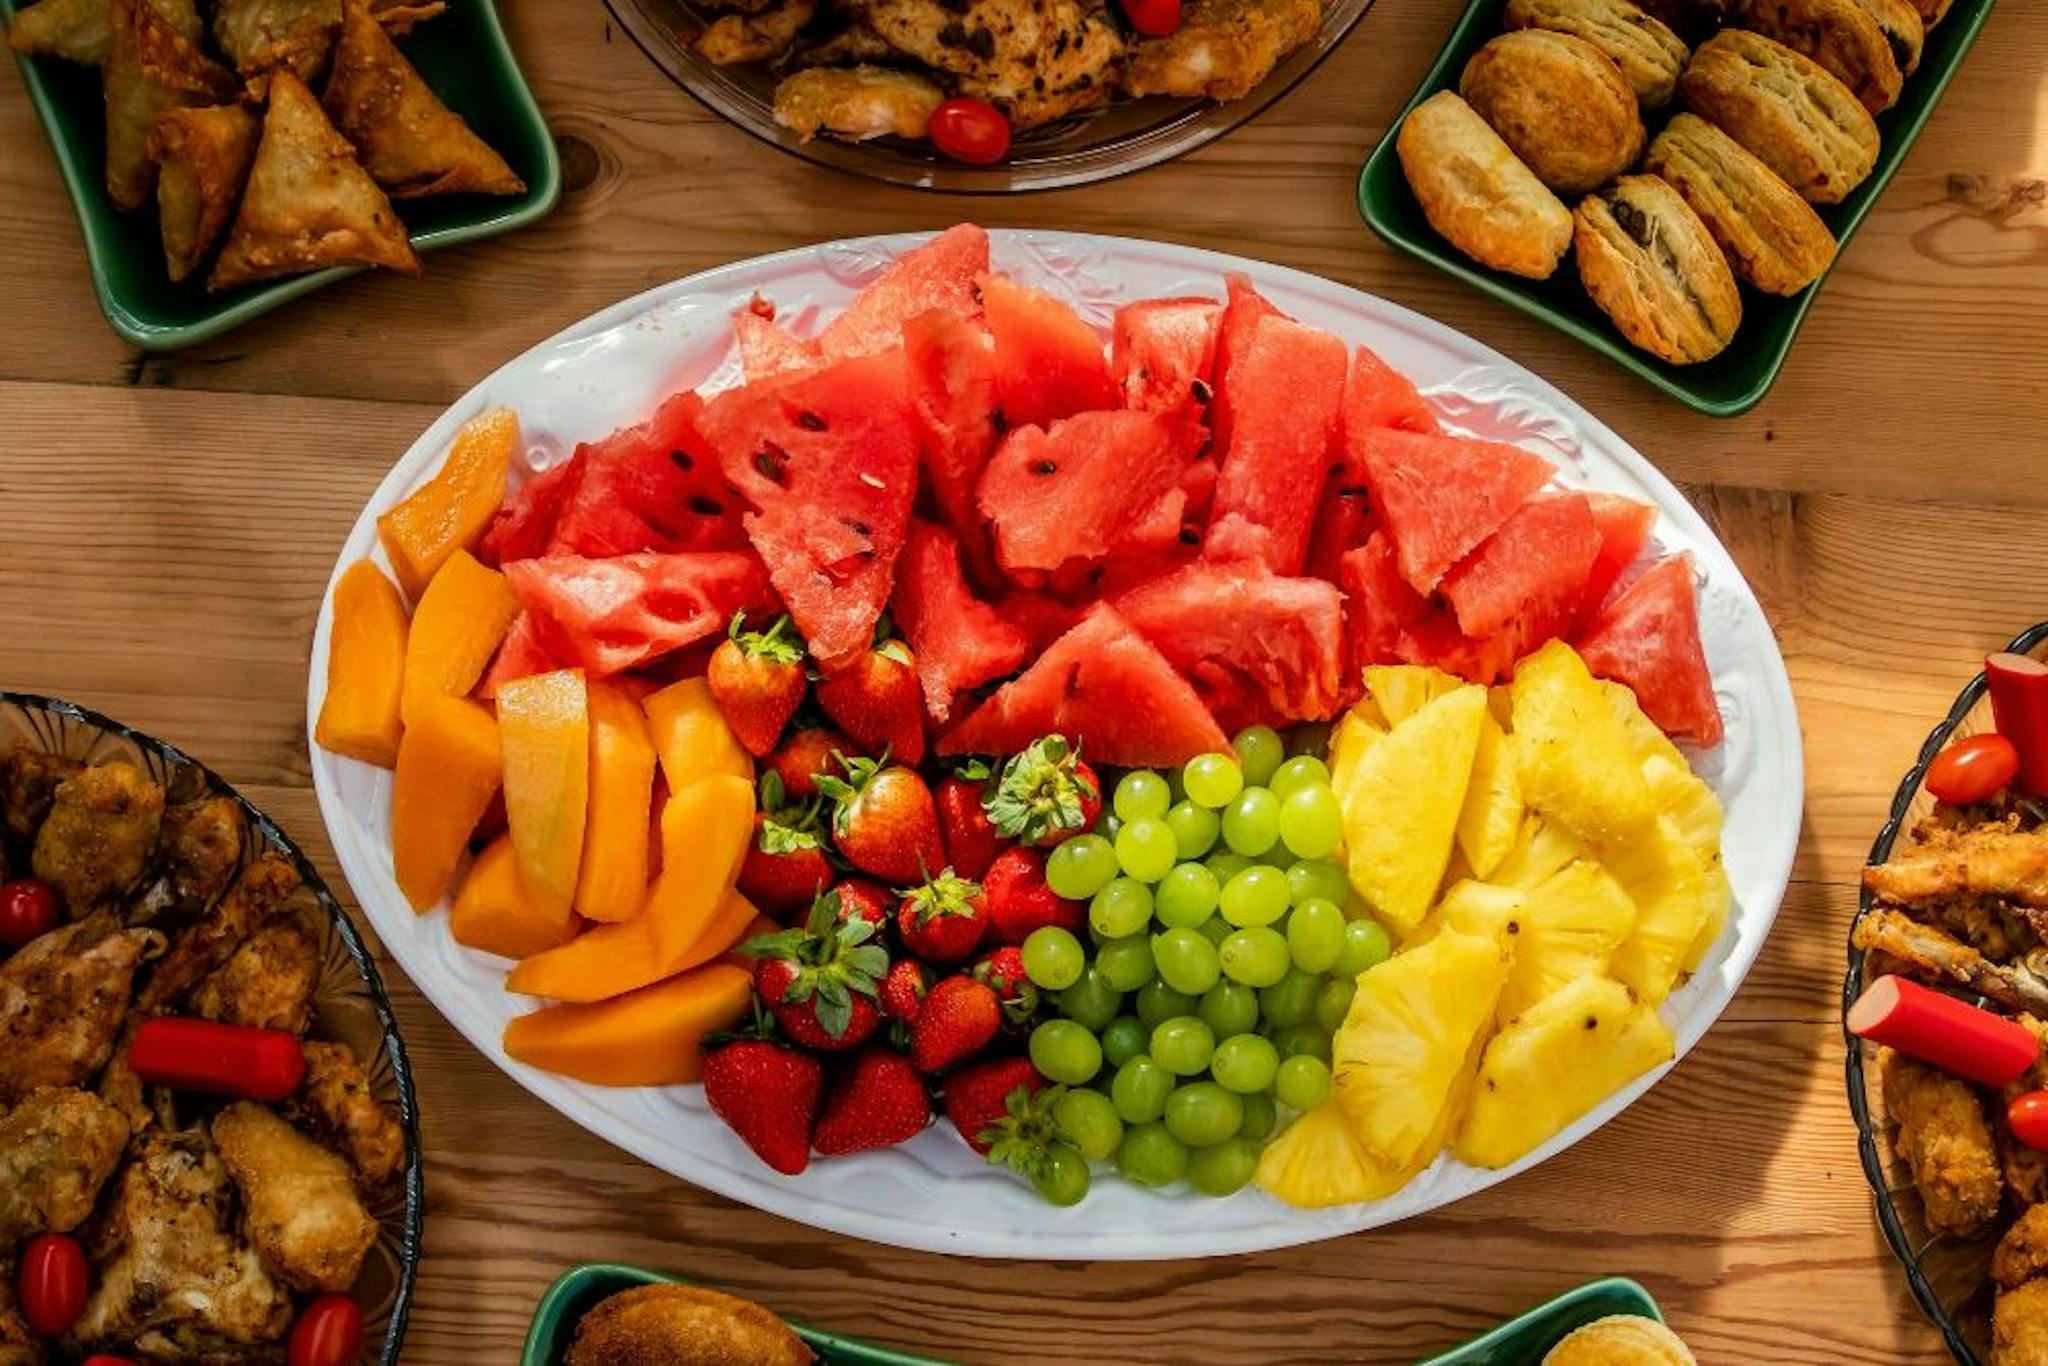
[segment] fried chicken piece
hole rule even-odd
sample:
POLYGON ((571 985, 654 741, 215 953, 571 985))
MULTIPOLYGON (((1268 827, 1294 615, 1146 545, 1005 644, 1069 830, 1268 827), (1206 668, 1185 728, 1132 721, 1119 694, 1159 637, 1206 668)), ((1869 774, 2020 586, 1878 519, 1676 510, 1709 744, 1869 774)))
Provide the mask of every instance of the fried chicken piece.
POLYGON ((946 97, 930 80, 912 73, 862 65, 849 68, 812 67, 794 73, 780 81, 774 96, 775 122, 794 131, 806 142, 822 131, 854 142, 887 135, 921 140, 927 133, 931 114, 946 97))
POLYGON ((1962 1079, 1889 1049, 1880 1049, 1879 1064, 1885 1110, 1898 1127, 1893 1147, 1909 1166, 1923 1201, 1928 1228, 1964 1236, 1981 1232, 1996 1218, 2000 1207, 2000 1175, 1990 1130, 1978 1094, 1962 1079))
POLYGON ((200 982, 226 963, 247 937, 269 921, 302 884, 292 865, 279 854, 269 853, 245 866, 231 888, 205 916, 184 933, 151 974, 140 995, 137 1008, 153 1015, 175 1009, 200 982))
POLYGON ((2013 964, 1993 963, 1973 948, 1938 929, 1918 923, 1900 911, 1878 908, 1859 918, 1851 936, 1855 947, 1885 955, 1920 974, 1964 985, 2008 1009, 2048 1018, 2048 980, 2033 966, 2034 960, 2013 964))
POLYGON ((190 1010, 201 1017, 225 1023, 284 1030, 299 1036, 305 1032, 320 972, 319 947, 303 925, 292 919, 281 919, 258 929, 236 950, 226 963, 203 981, 191 997, 190 1010))
POLYGON ((164 806, 164 789, 131 763, 114 761, 87 768, 57 786, 53 803, 36 836, 31 862, 32 872, 55 887, 72 917, 81 918, 126 896, 141 877, 158 849, 164 806))
POLYGON ((41 1086, 79 1086, 89 1083, 107 1062, 129 1002, 135 971, 144 959, 162 951, 163 937, 153 930, 124 928, 112 913, 103 913, 42 935, 0 965, 0 1104, 11 1104, 41 1086))
POLYGON ((42 1344, 29 1328, 16 1302, 14 1285, 15 1277, 14 1266, 5 1258, 0 1256, 0 1366, 43 1366, 46 1359, 42 1344))
POLYGON ((139 1013, 132 1013, 123 1026, 107 1064, 100 1076, 97 1092, 100 1099, 123 1116, 133 1136, 160 1124, 166 1128, 177 1128, 174 1096, 169 1088, 162 1086, 145 1087, 129 1063, 129 1051, 143 1018, 139 1013))
POLYGON ((1124 72, 1124 86, 1131 96, 1165 95, 1226 101, 1242 98, 1267 79, 1275 67, 1313 37, 1322 19, 1319 0, 1191 0, 1184 10, 1180 28, 1169 37, 1134 41, 1124 72))
POLYGON ((1993 1253, 1990 1268, 1992 1279, 2003 1289, 2012 1289, 2029 1280, 2048 1274, 2048 1207, 2037 1207, 2024 1212, 2002 1236, 1993 1253))
POLYGON ((88 1092, 68 1087, 47 1087, 31 1092, 20 1104, 0 1117, 0 1249, 11 1248, 37 1232, 70 1232, 90 1214, 101 1188, 115 1168, 129 1137, 128 1125, 119 1112, 88 1092))
POLYGON ((84 769, 82 760, 43 752, 18 743, 13 750, 0 758, 0 822, 4 822, 4 832, 25 856, 53 803, 58 786, 84 769))
POLYGON ((173 805, 165 811, 162 834, 165 869, 137 901, 130 923, 189 920, 203 912, 221 893, 241 862, 247 823, 240 805, 230 797, 218 796, 173 805))
POLYGON ((806 1366, 817 1358, 778 1316, 758 1304, 701 1287, 676 1284, 650 1284, 603 1298, 580 1318, 564 1366, 806 1366))
POLYGON ((2048 826, 2022 832, 1996 824, 1943 840, 1931 840, 1863 871, 1864 887, 1888 901, 1908 905, 1966 893, 1998 897, 2028 907, 2048 910, 2048 826))
MULTIPOLYGON (((2039 1057, 2017 1078, 2004 1088, 2000 1105, 1994 1115, 1993 1127, 2006 1189, 2016 1204, 2024 1211, 2048 1201, 2048 1154, 2017 1140, 2005 1118, 2004 1107, 2019 1095, 2029 1091, 2048 1089, 2048 1056, 2039 1057)), ((2048 1050, 2048 1024, 2027 1015, 2013 1017, 2048 1050)))
POLYGON ((377 1234, 377 1226, 361 1202, 347 1162, 301 1133, 266 1107, 242 1100, 229 1106, 212 1120, 213 1141, 243 1197, 243 1232, 278 1277, 298 1290, 340 1292, 352 1285, 377 1234))
POLYGON ((1994 1305, 1991 1366, 2048 1366, 2048 1280, 2034 1280, 1997 1295, 1994 1305))
POLYGON ((715 65, 721 66, 776 59, 792 48, 798 33, 815 14, 818 0, 778 0, 756 14, 726 14, 709 25, 693 44, 698 54, 715 65))
POLYGON ((875 32, 900 51, 957 78, 961 92, 985 99, 1001 108, 1018 132, 1033 128, 1077 110, 1108 102, 1125 45, 1101 7, 1078 0, 863 0, 862 13, 875 32))
POLYGON ((404 1166, 406 1151, 404 1130, 393 1110, 376 1098, 362 1064, 345 1044, 309 1040, 301 1046, 309 1069, 298 1090, 284 1102, 285 1115, 327 1146, 347 1157, 363 1190, 374 1191, 386 1185, 404 1166))

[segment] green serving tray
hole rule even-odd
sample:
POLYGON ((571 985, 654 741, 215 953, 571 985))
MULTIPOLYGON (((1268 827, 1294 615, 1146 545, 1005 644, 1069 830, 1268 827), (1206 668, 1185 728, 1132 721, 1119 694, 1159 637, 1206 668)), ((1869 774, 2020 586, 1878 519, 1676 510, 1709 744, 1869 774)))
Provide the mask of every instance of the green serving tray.
MULTIPOLYGON (((1559 1340, 1581 1326, 1612 1315, 1630 1315, 1662 1320, 1661 1310, 1647 1290, 1631 1279, 1612 1277, 1586 1283, 1446 1353, 1428 1359, 1418 1366, 1536 1366, 1559 1340)), ((530 1357, 525 1366, 537 1366, 530 1357)))
MULTIPOLYGON (((544 1293, 536 1308, 519 1366, 561 1366, 581 1317, 603 1299, 621 1291, 648 1284, 673 1283, 687 1279, 622 1264, 586 1263, 567 1270, 544 1293)), ((789 1326, 812 1350, 824 1366, 949 1366, 941 1360, 894 1351, 790 1322, 789 1326)))
MULTIPOLYGON (((127 216, 116 212, 104 192, 104 109, 98 72, 60 60, 16 56, 75 205, 100 306, 116 333, 146 350, 170 350, 204 341, 325 285, 359 272, 359 268, 337 268, 244 286, 218 295, 206 292, 202 271, 179 285, 168 280, 154 205, 127 216)), ((445 14, 419 25, 400 47, 438 95, 509 162, 529 188, 520 196, 451 195, 399 202, 396 207, 420 252, 506 232, 542 219, 560 198, 561 168, 554 142, 519 68, 490 0, 450 0, 445 14)), ((0 0, 0 19, 12 23, 17 0, 0 0)))
MULTIPOLYGON (((1461 254, 1431 228, 1404 177, 1395 149, 1395 133, 1414 105, 1441 90, 1454 89, 1468 57, 1499 31, 1504 0, 1472 0, 1427 76, 1366 163, 1357 186, 1361 212, 1374 231, 1390 244, 1434 265, 1503 302, 1563 330, 1697 411, 1719 417, 1737 416, 1755 405, 1769 390, 1825 277, 1791 297, 1775 297, 1743 286, 1744 321, 1732 344, 1711 362, 1675 367, 1636 349, 1615 331, 1580 286, 1575 264, 1568 258, 1548 281, 1536 282, 1489 270, 1461 254)), ((1928 34, 1922 59, 1896 106, 1877 118, 1882 148, 1872 174, 1840 204, 1815 207, 1841 244, 1845 245, 1906 156, 1991 11, 1995 0, 1956 0, 1947 16, 1928 34)))

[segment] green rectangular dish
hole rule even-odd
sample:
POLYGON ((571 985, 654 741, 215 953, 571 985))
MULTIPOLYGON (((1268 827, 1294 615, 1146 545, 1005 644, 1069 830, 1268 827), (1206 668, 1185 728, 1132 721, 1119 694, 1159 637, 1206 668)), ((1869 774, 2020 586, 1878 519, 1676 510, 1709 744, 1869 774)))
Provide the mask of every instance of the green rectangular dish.
MULTIPOLYGON (((581 1317, 600 1301, 616 1293, 648 1284, 677 1282, 686 1279, 623 1264, 587 1263, 568 1269, 544 1293, 536 1308, 519 1366, 561 1366, 581 1317)), ((809 1346, 824 1366, 949 1366, 937 1359, 902 1353, 790 1322, 789 1327, 809 1346)))
MULTIPOLYGON (((1461 254, 1431 228, 1404 177, 1395 149, 1395 133, 1414 105, 1441 90, 1454 88, 1469 56, 1499 32, 1504 0, 1472 0, 1427 76, 1366 163, 1357 186, 1361 212, 1374 231, 1388 243, 1569 334, 1696 410, 1717 417, 1737 416, 1755 405, 1769 390, 1825 277, 1793 296, 1781 298, 1743 287, 1744 320, 1733 342, 1715 360, 1691 366, 1673 366, 1632 347, 1612 327, 1580 287, 1575 265, 1568 259, 1548 281, 1531 281, 1489 270, 1461 254)), ((1907 80, 1899 104, 1877 118, 1882 147, 1872 174, 1840 204, 1815 208, 1844 247, 1909 151, 1993 8, 1993 0, 1956 0, 1947 16, 1928 34, 1920 67, 1907 80)))
MULTIPOLYGON (((1583 1284, 1455 1349, 1422 1362, 1417 1366, 1537 1366, 1560 1339, 1581 1326, 1609 1316, 1628 1315, 1662 1320, 1661 1311, 1649 1292, 1631 1279, 1612 1277, 1583 1284)), ((537 1366, 530 1358, 525 1366, 537 1366)))
MULTIPOLYGON (((104 112, 98 72, 59 60, 17 55, 17 64, 54 151, 77 212, 99 303, 113 329, 145 350, 170 350, 204 341, 325 285, 359 272, 355 268, 336 268, 209 294, 200 275, 175 285, 167 278, 154 206, 126 216, 115 211, 104 191, 104 112)), ((557 150, 489 0, 450 0, 445 14, 419 25, 400 47, 441 99, 505 157, 529 188, 520 196, 453 195, 398 202, 396 207, 420 252, 506 232, 544 218, 560 197, 561 173, 557 150)), ((17 0, 0 0, 0 18, 12 24, 17 0)))

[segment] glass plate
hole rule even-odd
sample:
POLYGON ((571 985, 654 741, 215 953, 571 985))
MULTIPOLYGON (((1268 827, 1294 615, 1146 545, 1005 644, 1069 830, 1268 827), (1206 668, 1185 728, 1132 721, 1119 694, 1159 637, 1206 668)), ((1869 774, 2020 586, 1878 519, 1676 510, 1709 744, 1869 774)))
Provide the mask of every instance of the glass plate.
POLYGON ((856 144, 821 136, 806 143, 775 123, 771 108, 776 79, 763 62, 720 68, 699 57, 689 45, 706 24, 709 7, 689 0, 605 0, 613 15, 660 69, 710 109, 766 143, 810 161, 894 184, 952 192, 994 194, 1075 186, 1116 177, 1172 159, 1225 134, 1258 114, 1306 76, 1369 10, 1374 0, 1328 0, 1319 31, 1245 98, 1225 103, 1160 97, 1115 103, 1105 109, 1072 117, 1019 136, 1006 163, 982 168, 946 160, 925 144, 887 137, 856 144))

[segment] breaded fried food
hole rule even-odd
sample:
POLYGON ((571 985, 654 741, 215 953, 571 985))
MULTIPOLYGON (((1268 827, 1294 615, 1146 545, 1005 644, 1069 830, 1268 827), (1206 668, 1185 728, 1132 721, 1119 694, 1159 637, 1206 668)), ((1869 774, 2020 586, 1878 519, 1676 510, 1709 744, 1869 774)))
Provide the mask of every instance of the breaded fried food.
POLYGON ((247 822, 240 804, 228 796, 213 796, 171 805, 165 811, 162 832, 164 866, 159 876, 139 898, 130 916, 131 923, 165 920, 185 922, 207 910, 223 892, 243 859, 247 822))
POLYGON ((14 1267, 6 1257, 0 1257, 0 1366, 43 1366, 46 1358, 41 1340, 30 1328, 23 1317, 16 1299, 14 1267))
POLYGON ((341 1292, 355 1281, 363 1260, 377 1236, 377 1226, 360 1201, 348 1164, 263 1106, 240 1100, 216 1115, 211 1128, 214 1143, 242 1196, 244 1233, 275 1275, 298 1290, 341 1292))
POLYGON ((693 45, 698 54, 716 66, 777 59, 791 50, 800 31, 809 24, 817 9, 817 0, 776 0, 752 14, 725 14, 706 27, 693 45))
MULTIPOLYGON (((1993 1118, 1993 1127, 2006 1189, 2014 1204, 2024 1211, 2048 1202, 2048 1154, 2020 1141, 2012 1132, 2001 1105, 1993 1118)), ((2021 1075, 2004 1088, 2001 1099, 2006 1106, 2018 1096, 2029 1091, 2048 1089, 2048 1061, 2039 1056, 2021 1075)), ((2027 1015, 2012 1017, 2048 1050, 2048 1023, 2027 1015)))
POLYGON ((137 965, 162 951, 163 937, 153 930, 124 928, 111 913, 103 913, 44 934, 0 964, 0 1105, 14 1104, 39 1087, 85 1086, 106 1064, 129 1003, 137 965))
POLYGON ((1864 868, 1863 885, 1877 896, 1906 906, 1965 893, 1994 896, 2034 908, 2048 908, 2048 825, 2020 832, 1999 824, 1928 842, 1896 855, 1883 864, 1864 868))
POLYGON ((1857 919, 1852 934, 1853 946, 1883 955, 1916 974, 1932 981, 1949 981, 1966 986, 2007 1009, 2048 1019, 2048 983, 2024 962, 1997 963, 1942 930, 1915 921, 1901 911, 1877 907, 1857 919))
POLYGON ((257 1028, 279 1029, 299 1036, 305 1032, 320 973, 319 948, 308 930, 294 918, 284 918, 256 930, 222 966, 200 983, 190 999, 190 1010, 204 1019, 257 1028))
POLYGON ((1991 1366, 2048 1366, 2048 1280, 2034 1280, 1997 1295, 1994 1303, 1991 1366))
POLYGON ((1634 1315, 1612 1315, 1580 1326, 1558 1342, 1543 1359, 1542 1366, 1696 1366, 1696 1357, 1678 1335, 1658 1319, 1634 1315))
POLYGON ((1170 37, 1133 40, 1123 76, 1124 89, 1134 97, 1161 95, 1228 100, 1244 97, 1268 77, 1276 65, 1312 38, 1322 20, 1319 0, 1194 0, 1184 7, 1181 26, 1170 37))
POLYGON ((84 65, 97 66, 105 64, 111 40, 110 0, 40 0, 18 11, 8 33, 9 46, 15 51, 32 55, 56 57, 84 65))
POLYGON ((293 864, 273 851, 245 866, 226 895, 199 921, 184 932, 149 977, 138 998, 138 1009, 149 1015, 176 1009, 199 983, 223 966, 248 937, 272 919, 303 884, 293 864))
POLYGON ((2000 1207, 2000 1175, 1991 1134, 1980 1098, 1966 1081, 1889 1049, 1880 1049, 1879 1065, 1885 1110, 1898 1127, 1894 1149, 1907 1163, 1922 1198, 1928 1228, 1964 1236, 1984 1231, 1996 1217, 2000 1207))
POLYGON ((944 99, 944 92, 930 80, 914 73, 864 65, 849 68, 813 67, 795 72, 778 83, 773 103, 775 121, 807 141, 822 131, 854 142, 890 135, 916 139, 926 137, 931 114, 944 99))
POLYGON ((51 807, 35 839, 31 870, 54 887, 73 918, 82 918, 125 897, 145 872, 158 847, 164 804, 164 790, 133 764, 114 761, 86 768, 57 787, 51 807))
POLYGON ((782 1320, 760 1305, 700 1287, 676 1284, 655 1284, 624 1291, 602 1300, 581 1318, 564 1366, 805 1366, 816 1358, 782 1320))
POLYGON ((38 1088, 0 1118, 0 1249, 11 1248, 38 1232, 70 1232, 89 1216, 100 1190, 114 1170, 130 1135, 127 1123, 118 1112, 88 1092, 68 1087, 38 1088))
POLYGON ((864 15, 875 32, 896 49, 956 78, 961 93, 988 100, 1002 110, 1019 133, 1080 109, 1106 104, 1115 83, 1117 66, 1125 54, 1124 43, 1100 6, 1073 0, 865 0, 864 15))
POLYGON ((56 788, 85 768, 81 760, 19 744, 0 758, 0 831, 26 856, 55 799, 56 788))
POLYGON ((363 1189, 373 1191, 384 1186, 400 1172, 405 1160, 405 1133, 395 1112, 376 1098, 363 1065, 345 1044, 310 1040, 301 1046, 309 1069, 298 1090, 284 1102, 285 1116, 349 1160, 363 1189))
MULTIPOLYGON (((283 64, 305 81, 313 83, 326 71, 342 22, 342 0, 215 0, 212 10, 212 30, 218 46, 244 75, 255 76, 283 64)), ((403 36, 417 22, 439 15, 446 6, 438 0, 423 4, 402 0, 373 0, 369 8, 396 36, 403 36)))
POLYGON ((158 167, 157 193, 161 234, 168 275, 175 283, 195 273, 230 221, 254 155, 262 121, 256 112, 240 104, 168 111, 150 128, 148 153, 158 167))
POLYGON ((96 1090, 99 1098, 123 1117, 132 1137, 158 1125, 168 1129, 177 1127, 174 1093, 167 1087, 155 1085, 146 1088, 129 1062, 130 1049, 144 1017, 140 1012, 131 1012, 121 1030, 106 1066, 101 1073, 96 1090))
POLYGON ((2010 1290, 2029 1280, 2048 1274, 2048 1207, 2038 1206, 2025 1211, 2002 1236, 1994 1251, 1990 1267, 1991 1278, 2003 1289, 2010 1290))
POLYGON ((153 0, 111 0, 109 49, 102 73, 105 114, 105 184, 115 208, 125 213, 141 208, 151 197, 156 187, 156 165, 148 155, 147 134, 159 116, 172 109, 220 103, 235 94, 235 77, 202 53, 196 34, 185 34, 153 0))

